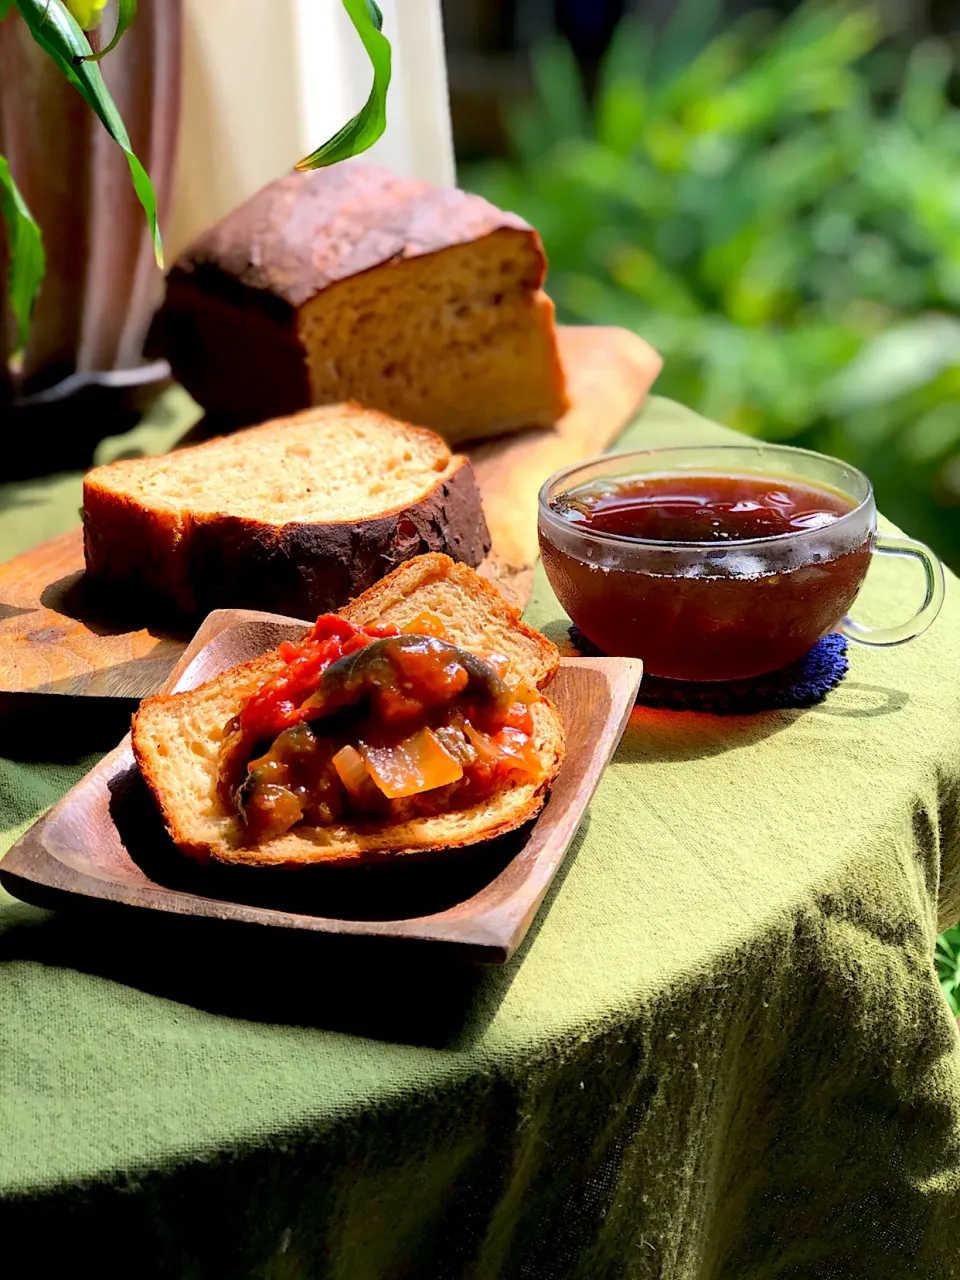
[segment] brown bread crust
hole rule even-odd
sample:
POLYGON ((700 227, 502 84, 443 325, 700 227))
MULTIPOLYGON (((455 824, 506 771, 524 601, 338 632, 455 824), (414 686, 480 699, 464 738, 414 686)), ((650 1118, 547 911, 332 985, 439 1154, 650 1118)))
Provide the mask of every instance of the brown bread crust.
MULTIPOLYGON (((401 177, 373 166, 350 163, 305 173, 293 172, 268 185, 198 238, 178 260, 171 274, 202 275, 205 288, 222 291, 233 300, 238 296, 230 281, 258 295, 275 317, 282 314, 280 303, 293 311, 333 283, 388 263, 420 256, 470 242, 503 228, 525 231, 539 245, 537 233, 518 216, 502 212, 478 196, 401 177)), ((529 289, 539 288, 545 276, 545 262, 541 248, 538 267, 530 271, 529 289)))
POLYGON ((353 522, 271 524, 226 514, 192 516, 180 526, 171 514, 145 507, 129 497, 98 485, 95 477, 85 481, 83 518, 86 567, 91 578, 121 588, 125 594, 162 602, 187 615, 202 615, 218 607, 261 609, 309 619, 334 609, 368 588, 407 559, 439 550, 472 567, 481 563, 492 545, 470 461, 457 455, 431 492, 413 504, 386 509, 381 515, 353 522))
POLYGON ((225 426, 245 425, 295 413, 312 403, 305 352, 297 334, 295 310, 282 303, 271 310, 266 304, 271 299, 260 296, 256 290, 236 285, 232 299, 212 283, 217 273, 192 274, 175 269, 168 276, 165 301, 158 319, 164 351, 178 381, 211 415, 222 415, 225 426))

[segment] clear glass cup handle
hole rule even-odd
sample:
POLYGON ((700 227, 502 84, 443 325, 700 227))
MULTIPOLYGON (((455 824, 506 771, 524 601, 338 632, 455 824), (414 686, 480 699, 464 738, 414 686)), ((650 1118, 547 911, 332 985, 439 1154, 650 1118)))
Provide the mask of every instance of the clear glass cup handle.
POLYGON ((939 613, 944 599, 945 585, 943 567, 934 553, 923 544, 910 539, 877 534, 874 540, 873 549, 875 553, 916 559, 923 565, 926 579, 926 591, 925 598, 917 613, 907 621, 890 627, 866 628, 849 617, 844 618, 837 629, 844 636, 863 645, 881 647, 898 645, 919 636, 929 627, 939 613))

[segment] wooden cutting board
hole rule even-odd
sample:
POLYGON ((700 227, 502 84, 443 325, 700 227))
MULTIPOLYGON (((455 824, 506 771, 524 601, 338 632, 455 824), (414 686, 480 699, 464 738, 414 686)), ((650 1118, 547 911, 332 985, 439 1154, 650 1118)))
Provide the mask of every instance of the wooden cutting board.
MULTIPOLYGON (((166 679, 190 639, 190 633, 134 625, 139 621, 106 614, 90 600, 84 586, 82 537, 79 526, 0 566, 0 694, 39 693, 138 698, 154 693, 166 679)), ((561 351, 572 407, 555 428, 529 430, 483 443, 467 451, 475 469, 493 542, 491 556, 481 569, 521 609, 528 600, 537 553, 537 495, 542 482, 557 469, 604 450, 636 412, 661 368, 660 356, 639 337, 620 328, 560 328, 561 351)))

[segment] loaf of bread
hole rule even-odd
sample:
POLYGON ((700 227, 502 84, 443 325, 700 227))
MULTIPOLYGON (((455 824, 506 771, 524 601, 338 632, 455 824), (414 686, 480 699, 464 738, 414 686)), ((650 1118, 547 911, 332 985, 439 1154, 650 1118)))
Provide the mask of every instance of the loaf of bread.
POLYGON ((392 420, 377 412, 348 404, 318 408, 157 458, 126 459, 90 471, 84 481, 83 514, 86 569, 92 579, 193 616, 220 607, 260 608, 306 619, 338 607, 404 561, 429 551, 442 551, 472 566, 480 563, 491 546, 478 489, 468 460, 452 453, 435 433, 392 420))
MULTIPOLYGON (((225 728, 250 696, 285 666, 280 651, 273 650, 190 691, 145 699, 133 720, 132 740, 135 757, 173 840, 181 852, 200 860, 268 867, 298 867, 312 864, 347 865, 417 852, 455 848, 492 838, 520 826, 539 812, 564 757, 564 732, 556 707, 544 696, 532 706, 534 743, 540 767, 536 776, 507 783, 481 803, 391 824, 298 826, 253 848, 245 843, 238 815, 227 810, 218 794, 218 761, 225 728)), ((543 688, 558 670, 559 652, 549 640, 526 626, 492 586, 472 570, 434 553, 408 562, 339 612, 356 625, 391 623, 402 628, 427 612, 441 619, 452 641, 476 655, 507 660, 507 683, 543 688)))
POLYGON ((552 425, 568 408, 555 336, 553 304, 542 290, 546 264, 540 237, 528 224, 473 195, 393 175, 381 169, 351 163, 283 177, 263 189, 193 243, 170 271, 160 324, 163 345, 175 375, 205 409, 237 424, 259 421, 309 406, 351 399, 436 431, 453 444, 533 425, 552 425))

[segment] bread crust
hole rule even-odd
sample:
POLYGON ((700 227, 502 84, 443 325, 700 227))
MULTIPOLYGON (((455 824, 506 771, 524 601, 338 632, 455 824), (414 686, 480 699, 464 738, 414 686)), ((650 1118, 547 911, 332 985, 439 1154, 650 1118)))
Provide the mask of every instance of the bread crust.
POLYGON ((212 415, 220 415, 226 427, 240 426, 294 413, 312 403, 306 354, 298 332, 296 311, 285 302, 227 278, 216 267, 197 272, 174 268, 167 277, 165 298, 156 322, 164 353, 178 382, 212 415))
POLYGON ((480 196, 399 176, 376 166, 354 162, 304 173, 292 172, 267 185, 195 240, 175 263, 170 280, 193 276, 206 289, 234 302, 240 299, 237 286, 250 291, 247 301, 259 300, 279 319, 283 305, 293 311, 334 283, 378 267, 470 242, 504 228, 526 233, 540 249, 528 283, 532 290, 541 287, 547 267, 537 233, 519 216, 499 210, 480 196))
POLYGON ((523 621, 521 615, 488 580, 456 563, 446 554, 432 553, 420 556, 398 567, 393 573, 373 585, 360 596, 350 602, 339 612, 356 625, 373 624, 401 599, 416 598, 416 593, 431 583, 447 581, 467 584, 478 608, 499 619, 527 641, 534 652, 529 659, 529 676, 537 688, 543 690, 559 671, 560 653, 555 644, 523 621))
MULTIPOLYGON (((185 615, 200 615, 221 607, 253 608, 307 618, 338 608, 406 560, 431 551, 444 551, 471 567, 480 564, 492 545, 478 487, 468 459, 455 454, 431 490, 416 501, 387 508, 377 515, 355 521, 276 524, 224 513, 177 516, 174 512, 144 503, 110 484, 110 468, 99 468, 85 477, 83 507, 85 563, 90 578, 166 605, 185 615)), ((436 439, 431 433, 404 425, 406 430, 436 439)), ((216 452, 217 440, 196 448, 216 452)))

